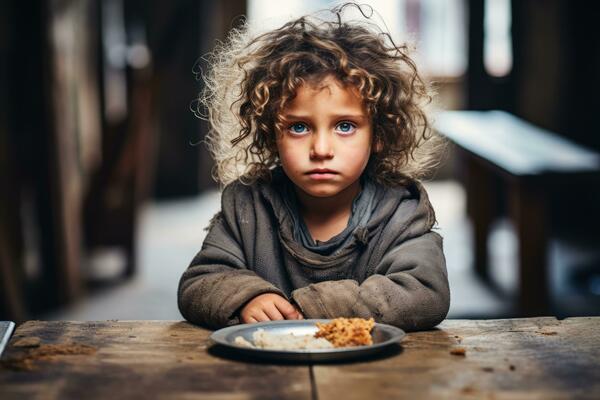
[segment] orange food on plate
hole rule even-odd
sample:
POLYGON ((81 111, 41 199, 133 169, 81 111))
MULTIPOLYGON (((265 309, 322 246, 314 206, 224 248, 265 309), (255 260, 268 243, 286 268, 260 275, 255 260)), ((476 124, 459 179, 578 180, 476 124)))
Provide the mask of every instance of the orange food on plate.
POLYGON ((371 332, 375 324, 373 318, 368 319, 358 318, 337 318, 328 323, 315 323, 319 329, 315 334, 315 338, 324 338, 334 345, 334 347, 344 347, 370 345, 373 344, 371 332))

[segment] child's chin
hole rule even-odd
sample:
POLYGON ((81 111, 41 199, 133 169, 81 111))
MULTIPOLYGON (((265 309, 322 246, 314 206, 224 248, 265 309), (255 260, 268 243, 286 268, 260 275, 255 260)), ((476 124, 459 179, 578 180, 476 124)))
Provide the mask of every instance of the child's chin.
POLYGON ((324 189, 304 188, 304 191, 311 196, 321 198, 325 198, 334 196, 339 193, 339 190, 333 189, 324 189))

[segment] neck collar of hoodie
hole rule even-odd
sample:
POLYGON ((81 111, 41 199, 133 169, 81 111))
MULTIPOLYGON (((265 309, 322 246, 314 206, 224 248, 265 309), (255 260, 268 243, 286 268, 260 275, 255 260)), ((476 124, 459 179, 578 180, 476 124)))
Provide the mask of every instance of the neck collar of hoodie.
POLYGON ((299 200, 293 182, 288 178, 281 178, 282 184, 280 192, 281 198, 284 205, 292 220, 292 236, 295 241, 302 244, 305 248, 312 252, 325 256, 332 256, 339 255, 341 251, 348 246, 355 240, 354 233, 359 229, 365 229, 375 207, 378 199, 378 186, 369 179, 361 178, 361 190, 357 196, 353 199, 350 217, 344 230, 333 237, 325 241, 314 240, 311 235, 304 219, 301 214, 299 200))
MULTIPOLYGON (((336 238, 340 240, 340 245, 329 254, 321 254, 313 249, 304 246, 301 236, 297 241, 295 234, 303 235, 296 231, 294 217, 284 199, 285 195, 286 185, 293 184, 279 165, 271 171, 271 179, 259 181, 258 190, 265 201, 272 209, 273 213, 279 224, 277 231, 281 245, 289 254, 302 264, 314 268, 328 268, 344 263, 351 257, 356 257, 357 253, 369 246, 384 246, 384 243, 373 243, 381 239, 373 240, 384 226, 388 226, 396 232, 394 241, 410 236, 418 232, 430 230, 435 221, 435 215, 425 191, 419 182, 414 181, 408 186, 387 187, 366 179, 365 183, 369 181, 374 185, 374 193, 372 199, 368 200, 369 196, 364 197, 365 201, 371 204, 369 218, 365 222, 363 219, 367 213, 357 213, 358 223, 349 232, 342 232, 324 243, 328 243, 336 238), (406 206, 400 207, 405 200, 409 201, 406 206), (337 236, 343 235, 343 240, 337 236), (402 211, 406 210, 407 214, 402 211)), ((357 210, 365 193, 355 199, 357 210)), ((320 241, 316 246, 323 245, 320 241)))

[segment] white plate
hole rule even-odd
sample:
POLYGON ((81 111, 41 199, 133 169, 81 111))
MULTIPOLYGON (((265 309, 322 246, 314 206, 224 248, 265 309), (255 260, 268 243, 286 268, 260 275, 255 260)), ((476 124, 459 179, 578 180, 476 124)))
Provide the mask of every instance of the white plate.
POLYGON ((317 331, 316 322, 327 323, 331 321, 327 319, 309 319, 307 320, 292 320, 272 321, 250 324, 245 324, 228 327, 216 331, 211 334, 210 339, 215 343, 233 350, 241 354, 263 358, 290 361, 329 361, 342 360, 370 355, 378 352, 391 345, 399 343, 405 335, 404 331, 396 327, 385 324, 376 323, 371 333, 373 340, 373 345, 326 349, 317 349, 311 350, 307 349, 289 350, 250 348, 239 345, 234 342, 235 338, 239 336, 253 344, 253 333, 260 328, 269 333, 286 335, 292 333, 296 335, 312 335, 317 331))

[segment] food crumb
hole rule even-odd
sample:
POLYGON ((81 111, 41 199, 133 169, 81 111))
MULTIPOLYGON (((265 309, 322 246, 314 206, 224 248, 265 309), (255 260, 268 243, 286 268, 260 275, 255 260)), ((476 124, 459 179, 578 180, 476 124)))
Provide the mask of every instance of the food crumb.
POLYGON ((42 345, 39 347, 30 351, 29 356, 37 359, 50 360, 56 356, 69 355, 90 355, 96 353, 96 348, 91 346, 75 343, 67 343, 65 344, 52 344, 42 345))
POLYGON ((4 368, 16 371, 32 371, 36 370, 31 359, 25 358, 10 358, 5 360, 0 361, 0 365, 4 368))
POLYGON ((466 349, 463 347, 458 347, 451 349, 450 352, 451 355, 462 356, 466 356, 466 349))
POLYGON ((516 369, 515 365, 512 365, 512 363, 509 367, 510 370, 512 371, 516 370, 516 369))
POLYGON ((471 386, 465 386, 467 387, 463 387, 461 391, 464 394, 472 394, 476 392, 475 388, 474 388, 471 386))
POLYGON ((38 337, 32 336, 34 337, 28 337, 20 339, 16 341, 11 346, 23 348, 39 347, 41 342, 40 338, 38 337))
POLYGON ((36 369, 33 361, 55 361, 58 356, 87 355, 91 355, 96 353, 97 349, 91 346, 75 343, 65 343, 63 344, 41 344, 36 347, 29 348, 25 351, 21 351, 21 353, 12 357, 2 361, 1 365, 5 368, 20 371, 32 371, 36 369))

